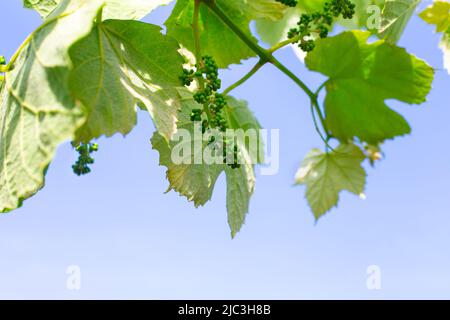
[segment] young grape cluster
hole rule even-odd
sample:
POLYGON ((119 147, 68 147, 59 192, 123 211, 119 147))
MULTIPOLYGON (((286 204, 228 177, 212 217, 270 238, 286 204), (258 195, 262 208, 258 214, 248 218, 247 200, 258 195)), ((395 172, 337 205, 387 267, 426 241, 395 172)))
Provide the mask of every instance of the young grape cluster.
POLYGON ((292 7, 296 7, 298 2, 297 0, 276 0, 276 1, 281 3, 287 6, 292 7))
MULTIPOLYGON (((212 129, 217 129, 224 134, 228 128, 228 124, 224 113, 224 109, 227 105, 226 99, 224 95, 218 92, 221 87, 221 81, 219 78, 219 69, 217 64, 211 56, 203 56, 200 62, 195 65, 195 70, 184 69, 180 79, 185 86, 190 86, 194 80, 198 80, 199 86, 193 95, 194 100, 203 108, 192 109, 190 117, 192 122, 202 122, 202 133, 212 129)), ((241 167, 237 162, 238 151, 236 145, 233 151, 234 160, 232 164, 227 164, 234 169, 241 167)), ((227 163, 227 142, 225 139, 223 149, 223 153, 224 163, 227 163)), ((212 136, 209 142, 214 143, 216 138, 212 136)))
POLYGON ((202 129, 203 133, 210 128, 218 128, 220 131, 225 132, 227 128, 227 122, 222 111, 226 105, 226 100, 224 96, 217 92, 221 87, 221 81, 218 77, 218 66, 212 57, 208 56, 203 56, 201 62, 196 65, 196 71, 183 69, 183 74, 179 77, 184 85, 189 86, 195 79, 199 79, 200 87, 194 94, 193 97, 196 102, 204 107, 201 109, 193 109, 191 115, 191 121, 202 121, 202 129), (202 115, 209 112, 208 119, 203 119, 202 115))
POLYGON ((79 157, 75 164, 72 167, 75 174, 79 176, 87 174, 91 172, 89 165, 93 164, 94 160, 91 155, 94 152, 98 151, 98 144, 94 143, 86 143, 88 144, 81 143, 76 147, 76 151, 79 153, 79 157))
POLYGON ((288 38, 291 39, 299 37, 298 45, 303 51, 308 52, 312 51, 315 47, 315 40, 310 38, 315 34, 322 38, 326 38, 333 23, 333 20, 341 15, 345 19, 351 19, 355 13, 355 4, 348 0, 331 0, 331 2, 326 2, 322 11, 315 12, 310 14, 302 14, 296 28, 291 29, 288 34, 288 38))

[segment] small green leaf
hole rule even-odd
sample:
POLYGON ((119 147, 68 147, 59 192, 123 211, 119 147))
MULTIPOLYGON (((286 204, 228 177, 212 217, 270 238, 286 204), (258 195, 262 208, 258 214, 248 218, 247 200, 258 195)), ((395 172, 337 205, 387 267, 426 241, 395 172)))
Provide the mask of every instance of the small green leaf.
POLYGON ((88 118, 86 124, 78 131, 77 140, 87 142, 102 135, 110 136, 118 132, 125 134, 129 133, 136 123, 136 104, 145 106, 150 113, 157 129, 166 139, 170 139, 176 128, 176 118, 179 107, 178 94, 175 88, 180 84, 179 76, 182 72, 183 59, 178 52, 179 46, 175 40, 162 34, 160 27, 132 20, 108 20, 96 25, 88 36, 78 42, 71 48, 70 53, 74 66, 70 79, 70 87, 73 94, 85 107, 88 118))
POLYGON ((436 32, 443 32, 447 31, 450 27, 450 3, 445 1, 436 1, 422 12, 419 15, 423 20, 429 24, 436 25, 436 32))
MULTIPOLYGON (((251 158, 245 145, 239 145, 240 152, 249 163, 241 165, 240 169, 232 169, 224 164, 208 164, 201 161, 204 148, 209 144, 202 139, 201 129, 195 132, 195 125, 190 119, 190 115, 193 109, 199 108, 198 104, 193 100, 191 92, 184 88, 179 88, 182 104, 179 116, 178 130, 184 129, 190 132, 191 139, 180 142, 191 148, 192 152, 182 156, 183 163, 175 164, 172 160, 171 156, 175 146, 181 143, 173 140, 168 143, 159 133, 155 133, 152 139, 153 148, 160 153, 160 165, 167 166, 167 177, 170 183, 169 190, 173 190, 186 197, 189 201, 193 201, 196 207, 204 205, 211 199, 215 184, 220 174, 225 171, 227 183, 227 200, 228 220, 233 238, 245 222, 245 217, 249 210, 249 202, 254 189, 255 178, 251 158), (196 144, 203 148, 195 148, 196 144), (200 159, 197 163, 195 159, 200 159)), ((260 129, 259 123, 251 114, 247 107, 245 102, 228 97, 227 116, 232 119, 232 128, 253 129, 260 129)))
POLYGON ((75 132, 84 120, 84 115, 71 96, 67 85, 71 62, 68 58, 68 47, 89 32, 102 2, 90 0, 65 0, 60 7, 53 11, 41 27, 29 37, 28 43, 24 46, 14 64, 13 70, 6 73, 0 89, 0 212, 6 212, 21 206, 23 200, 29 198, 44 186, 44 176, 59 144, 74 137, 75 132))
POLYGON ((36 10, 43 18, 49 15, 58 5, 61 1, 62 0, 24 0, 23 3, 24 7, 27 8, 36 10))
POLYGON ((443 52, 444 56, 444 66, 450 74, 450 2, 436 1, 419 15, 423 20, 430 24, 436 25, 436 32, 443 32, 442 38, 439 46, 443 52))
POLYGON ((420 0, 386 0, 382 13, 381 27, 379 31, 379 37, 391 43, 397 43, 399 40, 406 26, 414 12, 417 6, 420 2, 420 0))
POLYGON ((334 37, 318 40, 316 49, 307 56, 306 65, 311 70, 320 72, 329 77, 326 86, 327 94, 325 100, 326 123, 332 134, 344 143, 350 141, 355 137, 372 144, 377 144, 382 141, 406 134, 410 132, 410 127, 404 118, 386 105, 385 100, 394 99, 411 104, 419 104, 425 101, 430 90, 434 74, 433 69, 423 61, 408 53, 403 49, 387 43, 381 40, 368 44, 369 32, 354 31, 342 33, 334 37))
POLYGON ((361 164, 365 158, 364 153, 355 144, 349 144, 345 145, 341 145, 332 152, 325 153, 315 148, 307 155, 297 173, 295 181, 297 185, 306 185, 306 197, 313 212, 316 219, 317 220, 334 207, 337 206, 340 192, 346 190, 357 195, 362 195, 364 191, 366 180, 366 174, 361 164))

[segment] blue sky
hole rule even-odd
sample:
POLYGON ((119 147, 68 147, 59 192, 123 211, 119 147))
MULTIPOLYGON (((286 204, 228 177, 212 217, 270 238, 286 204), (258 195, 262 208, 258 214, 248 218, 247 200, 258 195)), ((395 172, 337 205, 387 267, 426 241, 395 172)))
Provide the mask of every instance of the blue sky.
MULTIPOLYGON (((167 187, 164 168, 158 166, 158 155, 148 143, 154 128, 147 114, 140 113, 138 127, 128 136, 101 140, 92 174, 79 178, 72 173, 71 165, 77 158, 69 144, 62 145, 48 172, 46 187, 20 209, 0 217, 0 298, 103 298, 198 299, 235 298, 272 299, 359 298, 363 299, 400 298, 450 298, 450 193, 448 189, 450 178, 450 152, 448 145, 450 111, 448 104, 450 77, 442 67, 442 54, 438 48, 439 38, 431 28, 414 16, 399 44, 437 68, 434 86, 427 103, 418 107, 394 102, 388 103, 407 117, 413 129, 412 135, 387 143, 384 148, 386 159, 374 170, 367 166, 369 175, 365 201, 343 192, 339 206, 316 224, 304 198, 304 187, 292 187, 295 172, 303 157, 311 148, 323 146, 312 125, 307 97, 287 78, 269 65, 233 94, 246 99, 264 127, 280 129, 281 154, 279 175, 259 177, 246 224, 235 239, 231 240, 226 218, 224 178, 219 179, 212 202, 199 210, 175 193, 163 194, 167 187), (81 269, 81 290, 68 290, 66 268, 75 264, 81 269), (366 268, 375 264, 381 269, 381 290, 368 290, 366 268)), ((10 57, 25 37, 41 23, 35 13, 21 8, 21 1, 6 1, 2 6, 0 53, 10 57)), ((306 70, 289 48, 279 53, 279 58, 312 87, 317 87, 324 78, 306 70)), ((245 73, 256 60, 251 60, 222 73, 225 84, 232 83, 245 73)), ((163 7, 146 20, 161 24, 170 9, 163 7)))

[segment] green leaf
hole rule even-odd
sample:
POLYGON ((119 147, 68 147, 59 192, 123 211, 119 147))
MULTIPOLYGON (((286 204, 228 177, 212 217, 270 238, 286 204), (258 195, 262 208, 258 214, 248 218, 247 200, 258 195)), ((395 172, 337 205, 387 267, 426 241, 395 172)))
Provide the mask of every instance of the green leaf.
POLYGON ((366 174, 361 164, 365 158, 364 153, 354 144, 341 145, 333 152, 325 153, 315 148, 307 155, 297 173, 295 182, 299 185, 306 185, 306 197, 313 212, 316 219, 317 220, 334 207, 337 206, 340 192, 346 190, 357 195, 362 195, 364 191, 366 180, 366 174))
POLYGON ((394 99, 411 104, 419 104, 425 101, 426 97, 430 90, 434 74, 434 70, 423 61, 409 54, 403 49, 387 43, 381 40, 367 44, 370 32, 354 31, 343 33, 334 37, 318 40, 316 49, 307 56, 306 65, 311 70, 320 72, 329 77, 326 86, 327 94, 325 100, 326 123, 332 134, 344 143, 350 141, 355 137, 372 144, 377 144, 382 141, 406 134, 410 132, 410 127, 404 118, 386 105, 385 100, 394 99))
POLYGON ((170 139, 176 129, 176 118, 179 107, 178 94, 175 88, 180 84, 179 76, 182 72, 183 57, 178 53, 179 45, 175 40, 162 34, 159 26, 131 20, 108 20, 96 25, 88 36, 76 43, 70 50, 70 56, 75 66, 70 78, 70 87, 73 94, 85 107, 88 118, 86 124, 77 132, 77 140, 87 142, 102 135, 110 136, 118 132, 125 134, 129 133, 136 123, 136 104, 143 105, 150 113, 157 129, 166 139, 170 139))
POLYGON ((304 1, 300 1, 295 8, 288 8, 283 11, 282 10, 283 16, 276 21, 272 21, 266 18, 261 18, 256 19, 256 30, 262 41, 272 46, 276 45, 278 43, 287 39, 288 31, 296 25, 299 20, 302 13, 311 13, 317 11, 321 11, 326 0, 308 0, 304 1))
MULTIPOLYGON (((203 55, 209 55, 213 56, 220 68, 225 68, 231 64, 239 63, 243 60, 257 55, 237 36, 205 5, 201 3, 199 16, 200 42, 203 55)), ((194 1, 190 0, 178 0, 170 17, 165 23, 167 27, 167 34, 175 38, 189 50, 195 52, 195 46, 192 27, 194 7, 194 1)), ((255 18, 248 10, 243 10, 243 5, 242 0, 217 0, 217 4, 247 36, 252 38, 257 41, 251 34, 249 25, 251 20, 255 18)))
MULTIPOLYGON (((191 110, 200 107, 192 98, 192 92, 180 87, 180 94, 182 101, 182 106, 179 116, 178 130, 187 129, 192 139, 185 140, 178 136, 168 143, 159 133, 155 133, 152 139, 153 148, 160 153, 160 165, 167 166, 167 177, 170 183, 169 190, 173 190, 186 197, 189 201, 193 201, 196 207, 205 205, 211 198, 217 179, 222 172, 226 173, 227 187, 227 200, 228 220, 233 238, 245 222, 245 216, 249 210, 249 201, 254 189, 255 178, 251 159, 248 151, 244 145, 239 145, 240 151, 248 163, 244 164, 238 169, 232 169, 224 164, 208 164, 201 161, 204 148, 208 147, 208 142, 203 140, 200 130, 196 130, 195 125, 190 119, 191 110), (194 151, 182 155, 182 163, 173 163, 171 155, 180 144, 189 147, 194 151), (195 149, 195 145, 204 147, 195 149)), ((248 109, 245 102, 228 97, 227 117, 232 118, 232 129, 260 129, 260 125, 248 109)))
POLYGON ((101 6, 101 1, 74 1, 66 0, 54 11, 37 31, 31 35, 15 60, 13 70, 6 73, 0 92, 0 212, 6 212, 21 206, 23 200, 35 194, 44 185, 44 174, 55 153, 57 146, 63 142, 72 138, 76 130, 84 120, 84 115, 71 97, 66 85, 69 73, 70 63, 67 52, 71 44, 88 33, 101 6))
POLYGON ((174 0, 125 0, 105 0, 105 6, 103 18, 104 20, 109 19, 137 20, 141 19, 148 15, 152 11, 160 6, 167 5, 174 0))
POLYGON ((436 1, 419 15, 423 20, 430 24, 436 25, 436 32, 444 32, 439 46, 443 52, 444 56, 444 66, 450 74, 450 2, 436 1))
POLYGON ((450 3, 445 1, 436 1, 422 12, 419 15, 423 20, 429 24, 436 25, 436 32, 443 32, 447 31, 450 27, 450 3))
POLYGON ((299 7, 286 9, 283 18, 275 22, 265 19, 256 19, 256 30, 262 41, 272 46, 273 46, 287 39, 288 31, 296 25, 302 12, 299 7))
POLYGON ((273 21, 276 21, 284 17, 284 11, 289 7, 287 7, 281 3, 274 0, 243 0, 241 1, 236 1, 236 3, 239 7, 242 14, 250 17, 253 19, 265 19, 273 21))
MULTIPOLYGON (((130 19, 139 20, 147 15, 156 8, 162 5, 166 5, 173 0, 125 0, 104 0, 105 5, 103 15, 103 19, 122 19, 126 20, 130 19)), ((44 19, 63 1, 61 0, 24 0, 24 7, 35 9, 44 19)))
POLYGON ((27 8, 36 10, 41 16, 41 17, 45 17, 49 15, 57 6, 61 1, 62 0, 24 0, 23 3, 24 7, 27 8))
POLYGON ((420 0, 386 0, 382 13, 381 27, 379 31, 379 37, 386 40, 387 42, 394 43, 398 42, 406 26, 414 12, 417 6, 420 2, 420 0))

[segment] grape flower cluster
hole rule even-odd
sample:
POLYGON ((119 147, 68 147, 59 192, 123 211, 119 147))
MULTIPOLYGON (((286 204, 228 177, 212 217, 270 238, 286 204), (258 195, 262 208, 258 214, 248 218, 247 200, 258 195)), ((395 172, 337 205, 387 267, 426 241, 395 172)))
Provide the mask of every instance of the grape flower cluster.
POLYGON ((315 12, 310 14, 302 14, 296 28, 290 29, 288 33, 288 39, 299 38, 298 45, 305 52, 309 52, 315 49, 315 40, 310 38, 315 34, 322 38, 326 38, 333 23, 333 20, 337 18, 341 15, 345 19, 352 19, 355 13, 355 4, 348 0, 331 0, 331 2, 326 2, 322 11, 315 12))
POLYGON ((276 1, 281 3, 287 6, 292 7, 296 7, 298 3, 298 1, 296 0, 276 0, 276 1))
POLYGON ((76 150, 79 154, 79 157, 75 164, 72 167, 73 170, 75 174, 79 176, 87 174, 91 172, 91 170, 89 166, 90 165, 94 163, 94 159, 92 158, 91 154, 98 151, 98 144, 94 143, 82 143, 77 146, 76 145, 76 150))
MULTIPOLYGON (((221 80, 219 77, 219 68, 212 56, 203 56, 200 62, 195 65, 195 70, 184 69, 180 79, 185 86, 190 86, 195 79, 200 84, 197 90, 193 95, 193 99, 203 108, 196 108, 191 111, 190 119, 194 122, 201 122, 203 134, 209 130, 216 129, 223 133, 228 129, 228 124, 225 116, 224 109, 227 105, 226 99, 224 95, 218 92, 221 87, 221 80)), ((233 163, 228 164, 227 157, 227 142, 225 138, 223 149, 223 156, 224 162, 234 169, 241 167, 237 162, 238 147, 235 144, 233 154, 233 163)), ((215 143, 215 137, 211 136, 209 143, 215 143)))

